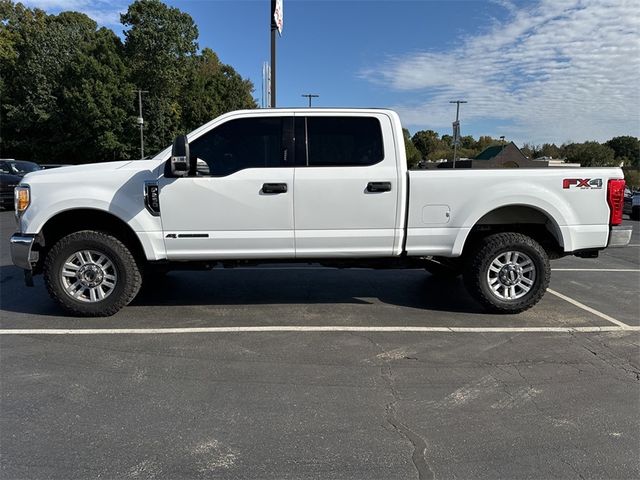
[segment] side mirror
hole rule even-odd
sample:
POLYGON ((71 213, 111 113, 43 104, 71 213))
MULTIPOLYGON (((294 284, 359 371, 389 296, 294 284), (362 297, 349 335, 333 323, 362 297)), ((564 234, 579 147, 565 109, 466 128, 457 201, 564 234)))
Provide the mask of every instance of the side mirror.
POLYGON ((174 140, 170 161, 170 171, 172 176, 181 177, 187 176, 190 171, 190 153, 188 140, 186 135, 180 135, 174 140))

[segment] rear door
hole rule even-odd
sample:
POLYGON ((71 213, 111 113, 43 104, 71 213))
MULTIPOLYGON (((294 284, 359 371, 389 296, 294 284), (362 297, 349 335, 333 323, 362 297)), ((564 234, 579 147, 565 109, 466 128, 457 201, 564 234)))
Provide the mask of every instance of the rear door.
POLYGON ((392 255, 398 214, 398 173, 390 118, 382 114, 332 114, 319 112, 296 116, 295 130, 296 160, 294 187, 296 258, 380 256, 392 255))
POLYGON ((160 182, 160 204, 164 239, 168 258, 176 260, 209 259, 293 258, 295 254, 293 222, 293 165, 287 144, 292 140, 293 116, 260 116, 247 118, 231 119, 190 142, 190 154, 198 158, 198 175, 182 178, 162 178, 160 182))

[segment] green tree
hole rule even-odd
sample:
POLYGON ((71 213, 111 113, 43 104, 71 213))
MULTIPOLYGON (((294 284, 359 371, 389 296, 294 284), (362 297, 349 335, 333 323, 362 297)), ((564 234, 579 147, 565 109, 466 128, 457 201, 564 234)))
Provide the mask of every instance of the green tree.
POLYGON ((407 162, 408 168, 416 168, 418 164, 422 158, 420 152, 413 143, 411 137, 409 130, 403 127, 403 132, 407 162))
POLYGON ((169 7, 158 0, 137 0, 128 7, 127 12, 121 15, 121 22, 127 29, 125 33, 125 54, 131 69, 131 81, 136 87, 150 92, 144 96, 145 142, 150 153, 164 148, 176 134, 182 131, 180 95, 184 88, 190 70, 190 63, 198 48, 198 30, 191 16, 173 7, 169 7))
POLYGON ((528 158, 531 159, 535 158, 536 146, 528 143, 525 143, 520 149, 523 154, 524 155, 528 158))
POLYGON ((80 55, 75 62, 65 70, 65 84, 59 97, 60 108, 54 117, 58 128, 57 137, 66 140, 58 144, 56 156, 74 162, 103 161, 136 157, 138 153, 135 143, 135 120, 132 102, 134 86, 128 82, 128 71, 122 59, 122 44, 117 36, 110 30, 103 28, 97 31, 91 44, 84 55, 80 55))
POLYGON ((535 158, 540 157, 545 157, 558 158, 562 156, 561 149, 554 144, 545 143, 539 150, 539 152, 535 158))
POLYGON ((144 96, 145 141, 148 152, 164 148, 178 132, 188 131, 229 110, 255 107, 252 83, 241 77, 232 67, 221 62, 212 50, 206 49, 197 55, 197 29, 190 16, 157 0, 137 0, 121 18, 127 28, 125 44, 110 30, 101 27, 84 14, 69 11, 54 15, 7 0, 0 0, 0 147, 2 155, 39 161, 74 163, 136 157, 138 153, 137 102, 135 91, 138 87, 150 92, 144 96))
POLYGON ((488 147, 493 145, 499 143, 499 140, 494 139, 490 136, 480 136, 476 144, 476 147, 479 153, 488 147))
MULTIPOLYGON (((2 154, 39 161, 76 160, 76 155, 68 156, 70 151, 77 150, 78 138, 70 123, 67 95, 73 81, 72 70, 86 63, 86 58, 96 41, 96 23, 84 14, 73 12, 64 12, 58 15, 49 15, 38 9, 31 10, 21 5, 3 1, 1 26, 4 45, 1 68, 3 81, 2 102, 0 109, 2 117, 2 154), (10 59, 13 51, 16 59, 10 59)), ((88 119, 84 116, 85 111, 81 108, 76 113, 80 116, 74 124, 83 125, 88 119)))
POLYGON ((415 133, 411 139, 413 143, 418 150, 424 158, 428 158, 430 154, 438 148, 440 143, 439 134, 432 130, 422 130, 415 133))
POLYGON ((453 160, 453 149, 451 148, 442 148, 433 152, 430 156, 429 160, 435 161, 438 160, 445 159, 450 161, 453 160))
POLYGON ((614 159, 614 150, 607 146, 594 141, 590 141, 577 144, 576 143, 567 145, 564 149, 567 162, 578 163, 584 167, 617 166, 618 162, 614 159))
POLYGON ((612 149, 613 149, 616 160, 619 160, 629 166, 640 167, 640 141, 637 137, 629 136, 619 136, 613 138, 605 144, 612 149))
POLYGON ((477 143, 473 137, 474 136, 468 135, 466 136, 462 136, 460 139, 460 148, 470 150, 475 150, 477 147, 477 143))
POLYGON ((217 55, 211 49, 205 48, 200 55, 190 58, 189 74, 181 95, 182 117, 181 127, 185 131, 190 131, 197 127, 226 112, 238 109, 251 108, 256 108, 257 104, 252 96, 253 84, 248 80, 242 78, 231 66, 221 63, 217 55))
POLYGON ((640 189, 640 171, 632 169, 626 168, 623 171, 626 183, 626 184, 630 189, 635 190, 640 189))

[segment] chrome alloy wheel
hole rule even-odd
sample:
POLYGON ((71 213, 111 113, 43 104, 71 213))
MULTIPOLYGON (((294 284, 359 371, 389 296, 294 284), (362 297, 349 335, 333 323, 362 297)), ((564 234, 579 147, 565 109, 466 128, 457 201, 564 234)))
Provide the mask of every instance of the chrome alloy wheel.
POLYGON ((101 301, 108 297, 114 290, 117 282, 117 272, 113 262, 103 253, 92 250, 84 250, 73 253, 64 263, 61 272, 61 282, 65 293, 75 300, 92 303, 101 301))
POLYGON ((498 254, 491 263, 487 272, 487 281, 490 288, 494 295, 503 300, 516 300, 526 295, 534 285, 536 277, 536 270, 535 265, 530 257, 521 252, 515 251, 509 251, 498 254))

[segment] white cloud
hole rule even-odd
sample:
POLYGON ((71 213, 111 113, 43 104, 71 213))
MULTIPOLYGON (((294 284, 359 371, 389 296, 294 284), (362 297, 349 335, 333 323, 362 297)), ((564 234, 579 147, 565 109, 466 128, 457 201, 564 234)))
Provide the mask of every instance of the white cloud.
POLYGON ((120 25, 120 14, 126 11, 127 1, 93 0, 19 0, 28 7, 41 9, 51 14, 56 14, 62 11, 73 11, 82 12, 94 20, 101 26, 108 26, 110 27, 120 25))
POLYGON ((420 128, 449 129, 452 118, 452 107, 447 101, 463 97, 470 102, 463 109, 463 121, 501 123, 500 132, 483 132, 503 135, 521 141, 547 142, 580 141, 591 139, 603 141, 617 135, 640 133, 640 11, 636 0, 544 0, 530 8, 513 10, 510 2, 501 2, 511 13, 508 19, 493 25, 489 31, 463 39, 459 47, 444 52, 424 51, 390 58, 381 65, 362 71, 360 76, 374 82, 381 82, 411 97, 421 96, 425 99, 418 103, 408 101, 396 106, 406 124, 420 128))

